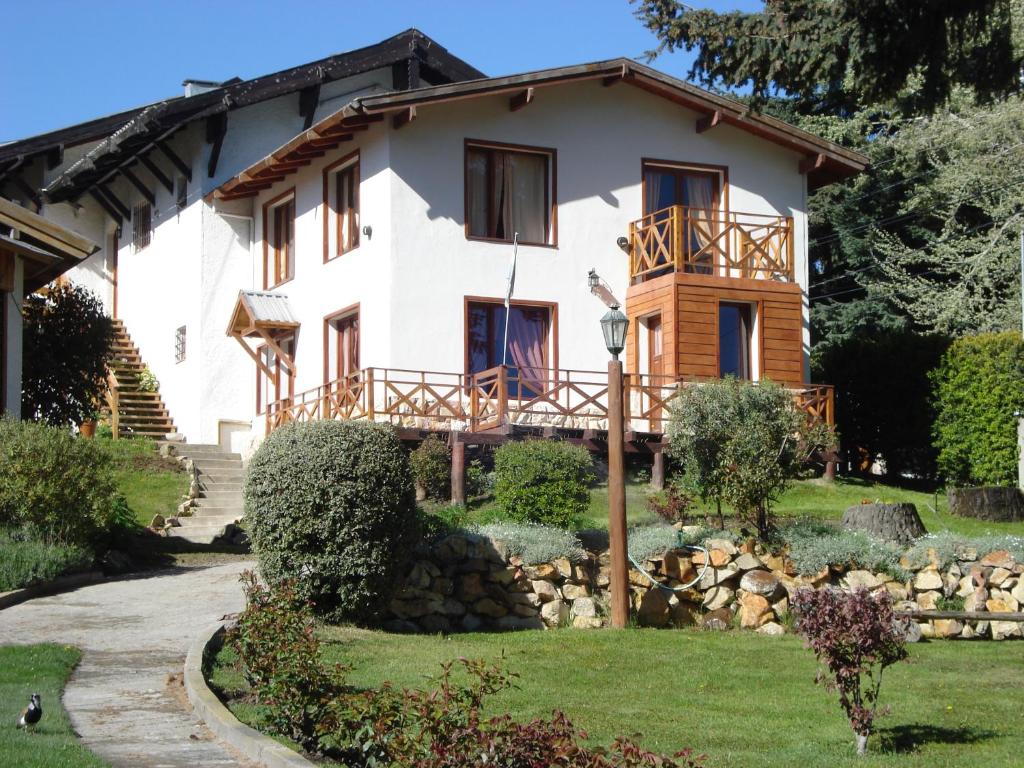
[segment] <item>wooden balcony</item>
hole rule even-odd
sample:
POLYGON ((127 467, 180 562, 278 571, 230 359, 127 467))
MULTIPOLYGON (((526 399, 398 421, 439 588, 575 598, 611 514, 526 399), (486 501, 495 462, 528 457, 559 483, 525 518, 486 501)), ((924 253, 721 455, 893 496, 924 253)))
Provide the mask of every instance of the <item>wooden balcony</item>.
POLYGON ((630 279, 635 283, 673 272, 736 278, 794 281, 793 220, 786 217, 733 212, 720 213, 674 205, 649 214, 631 223, 629 237, 630 279))
MULTIPOLYGON (((524 371, 501 366, 472 375, 395 369, 369 368, 268 406, 266 417, 267 433, 289 423, 328 419, 386 422, 403 429, 435 431, 500 432, 516 427, 599 432, 607 430, 607 372, 567 370, 544 370, 524 371)), ((699 386, 701 382, 638 374, 626 374, 624 383, 626 431, 656 435, 662 432, 670 403, 683 386, 699 386)), ((834 424, 834 402, 832 386, 808 385, 790 389, 797 404, 813 419, 834 424)))

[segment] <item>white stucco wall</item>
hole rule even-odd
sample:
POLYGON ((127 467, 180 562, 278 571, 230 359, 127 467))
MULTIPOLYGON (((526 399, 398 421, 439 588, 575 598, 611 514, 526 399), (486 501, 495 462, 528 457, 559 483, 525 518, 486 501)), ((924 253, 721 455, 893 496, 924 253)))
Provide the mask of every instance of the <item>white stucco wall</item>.
POLYGON ((467 240, 464 234, 464 142, 466 138, 552 148, 557 151, 558 248, 520 246, 515 299, 558 302, 559 367, 603 371, 607 358, 598 322, 606 307, 587 290, 586 273, 593 266, 623 301, 628 283, 628 258, 616 244, 616 238, 627 235, 629 222, 642 216, 641 167, 643 158, 728 166, 729 208, 734 211, 794 216, 796 272, 806 287, 805 178, 798 173, 798 155, 731 127, 721 126, 703 134, 695 133, 696 113, 630 86, 603 87, 598 81, 539 89, 532 105, 510 113, 507 95, 419 109, 417 121, 391 134, 393 249, 391 366, 457 372, 464 369, 464 296, 502 298, 512 245, 467 240), (422 318, 429 318, 429 332, 422 331, 422 318))

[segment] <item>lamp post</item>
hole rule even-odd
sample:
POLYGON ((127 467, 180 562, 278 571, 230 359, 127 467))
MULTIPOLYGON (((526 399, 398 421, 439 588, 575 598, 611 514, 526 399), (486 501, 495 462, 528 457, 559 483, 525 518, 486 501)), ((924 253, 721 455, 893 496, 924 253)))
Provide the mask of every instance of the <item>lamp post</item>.
POLYGON ((608 364, 608 483, 610 558, 611 562, 610 585, 612 607, 611 620, 613 627, 622 628, 627 627, 629 615, 629 593, 627 555, 626 515, 624 466, 623 367, 618 355, 624 350, 629 321, 615 303, 600 320, 606 346, 612 357, 608 364))

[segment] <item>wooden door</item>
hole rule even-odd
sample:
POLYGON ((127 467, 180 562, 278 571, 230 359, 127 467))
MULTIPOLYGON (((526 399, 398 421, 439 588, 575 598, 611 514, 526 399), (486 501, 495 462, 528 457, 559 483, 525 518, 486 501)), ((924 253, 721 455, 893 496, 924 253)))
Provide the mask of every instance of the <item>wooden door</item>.
MULTIPOLYGON (((661 393, 660 387, 668 383, 665 377, 667 373, 665 364, 663 326, 661 314, 649 316, 646 323, 647 333, 648 382, 652 393, 661 393)), ((659 431, 661 424, 661 408, 651 411, 651 431, 659 431)))

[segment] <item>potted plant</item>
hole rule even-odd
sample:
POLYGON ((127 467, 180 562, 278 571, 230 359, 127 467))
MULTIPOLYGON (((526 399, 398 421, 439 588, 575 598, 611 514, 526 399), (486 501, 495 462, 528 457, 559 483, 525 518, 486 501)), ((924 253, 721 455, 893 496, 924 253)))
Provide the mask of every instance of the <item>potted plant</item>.
POLYGON ((83 438, 92 439, 95 435, 97 423, 99 416, 99 412, 94 408, 83 415, 82 420, 79 425, 79 433, 83 438))

